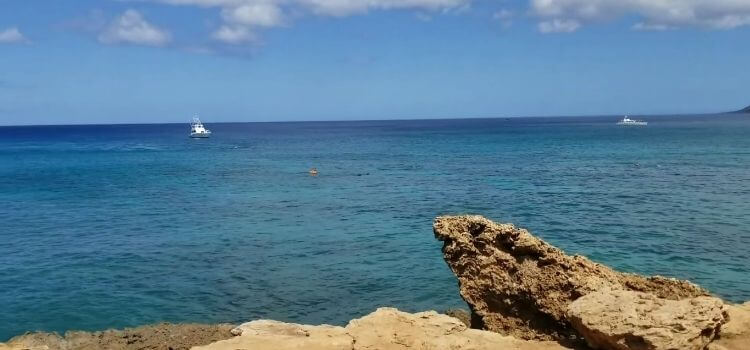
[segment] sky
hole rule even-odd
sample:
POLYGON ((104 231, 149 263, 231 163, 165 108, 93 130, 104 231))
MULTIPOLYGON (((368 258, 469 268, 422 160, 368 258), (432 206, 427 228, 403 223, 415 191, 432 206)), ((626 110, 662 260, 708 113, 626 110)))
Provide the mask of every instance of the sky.
POLYGON ((750 0, 75 0, 0 0, 0 125, 185 122, 199 112, 204 122, 338 120, 701 113, 740 109, 750 104, 750 0))

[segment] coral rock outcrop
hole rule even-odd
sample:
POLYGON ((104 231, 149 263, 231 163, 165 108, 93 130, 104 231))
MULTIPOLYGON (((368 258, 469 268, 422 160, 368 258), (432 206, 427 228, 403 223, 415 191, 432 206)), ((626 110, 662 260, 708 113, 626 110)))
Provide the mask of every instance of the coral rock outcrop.
POLYGON ((581 339, 565 316, 569 304, 581 297, 596 291, 607 289, 649 293, 659 298, 674 300, 708 295, 707 291, 690 282, 661 277, 646 277, 618 272, 581 256, 569 256, 559 249, 530 234, 527 230, 517 228, 510 224, 498 224, 480 216, 437 217, 433 226, 435 236, 444 243, 442 249, 445 261, 458 278, 461 296, 469 305, 472 311, 472 327, 484 329, 524 339, 551 340, 581 339))
POLYGON ((716 336, 720 328, 727 318, 723 302, 717 298, 704 296, 684 299, 678 301, 659 298, 651 294, 621 290, 604 290, 588 294, 571 303, 568 309, 568 317, 573 326, 586 340, 593 349, 624 350, 703 350, 716 336))
POLYGON ((234 338, 195 348, 193 350, 231 350, 242 349, 265 350, 290 350, 294 349, 317 350, 436 350, 440 349, 465 350, 564 350, 562 346, 553 342, 521 340, 491 332, 469 329, 460 320, 434 312, 425 312, 413 314, 403 312, 390 308, 382 308, 362 318, 353 320, 345 327, 325 326, 309 326, 268 321, 255 321, 241 325, 233 332, 240 335, 234 338))

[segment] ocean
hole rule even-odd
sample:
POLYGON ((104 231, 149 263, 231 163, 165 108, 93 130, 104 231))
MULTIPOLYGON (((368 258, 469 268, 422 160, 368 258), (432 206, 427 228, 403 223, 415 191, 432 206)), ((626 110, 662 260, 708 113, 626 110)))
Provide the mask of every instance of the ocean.
POLYGON ((189 124, 0 127, 0 342, 25 331, 97 330, 159 322, 237 322, 263 318, 309 323, 342 324, 384 305, 411 311, 463 307, 456 280, 444 262, 430 225, 437 215, 471 213, 523 227, 569 253, 581 254, 623 271, 663 275, 692 280, 727 300, 739 302, 750 298, 750 115, 721 115, 648 117, 648 127, 618 127, 615 117, 583 117, 391 121, 267 123, 205 123, 214 132, 211 139, 188 139, 189 124), (307 173, 312 166, 321 172, 316 178, 307 173))

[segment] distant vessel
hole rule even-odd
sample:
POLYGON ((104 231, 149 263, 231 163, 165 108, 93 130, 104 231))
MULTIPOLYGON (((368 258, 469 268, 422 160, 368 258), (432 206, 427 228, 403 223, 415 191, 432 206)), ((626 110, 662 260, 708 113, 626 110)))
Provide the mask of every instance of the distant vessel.
POLYGON ((632 126, 646 126, 648 123, 646 121, 630 119, 628 116, 624 116, 622 120, 617 123, 617 125, 632 126))
POLYGON ((193 138, 206 138, 210 137, 211 133, 211 131, 205 128, 197 116, 192 119, 190 137, 193 138))

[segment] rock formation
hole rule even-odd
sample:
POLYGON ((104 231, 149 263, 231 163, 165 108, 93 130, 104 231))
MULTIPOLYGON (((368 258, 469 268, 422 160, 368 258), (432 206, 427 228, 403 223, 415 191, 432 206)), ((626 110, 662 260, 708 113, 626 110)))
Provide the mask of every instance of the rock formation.
POLYGON ((436 238, 444 242, 443 253, 446 262, 458 278, 461 295, 472 310, 472 327, 484 329, 524 339, 551 340, 562 340, 581 339, 566 317, 567 306, 582 296, 605 289, 649 293, 659 298, 674 300, 708 295, 707 291, 689 282, 661 277, 647 277, 618 272, 581 256, 568 256, 559 249, 533 236, 527 231, 508 224, 498 224, 479 216, 460 216, 456 217, 437 217, 433 227, 436 238))
POLYGON ((233 331, 240 336, 208 345, 194 348, 194 350, 229 350, 242 349, 265 350, 289 350, 294 349, 317 350, 481 350, 566 350, 562 346, 554 342, 521 340, 491 332, 469 329, 458 319, 432 312, 410 314, 390 308, 382 308, 362 318, 353 320, 345 327, 326 326, 310 326, 269 321, 255 321, 241 325, 233 331))
POLYGON ((750 301, 740 305, 727 305, 727 313, 729 317, 729 322, 721 326, 719 337, 710 344, 708 350, 745 350, 750 349, 750 301))
POLYGON ((678 301, 659 298, 651 294, 621 290, 603 290, 588 294, 571 303, 568 309, 568 318, 574 327, 586 340, 593 349, 630 350, 654 350, 659 349, 690 350, 703 350, 716 336, 720 328, 727 318, 723 303, 720 299, 709 297, 686 298, 678 301))
POLYGON ((164 323, 122 330, 110 330, 98 332, 69 331, 63 336, 53 333, 31 333, 19 336, 9 340, 7 344, 0 343, 0 350, 126 350, 187 350, 197 345, 203 345, 233 337, 231 331, 234 326, 226 324, 212 325, 188 324, 172 324, 164 323))
POLYGON ((0 343, 0 350, 160 350, 183 349, 206 350, 234 350, 241 349, 266 350, 449 350, 567 350, 556 342, 522 340, 492 332, 470 329, 458 319, 432 311, 413 314, 403 312, 390 308, 382 308, 364 317, 353 320, 345 327, 324 325, 312 326, 265 320, 254 321, 235 327, 227 325, 210 326, 194 325, 174 325, 164 324, 120 331, 113 330, 101 332, 67 332, 64 337, 51 333, 35 333, 16 337, 6 344, 0 343))

